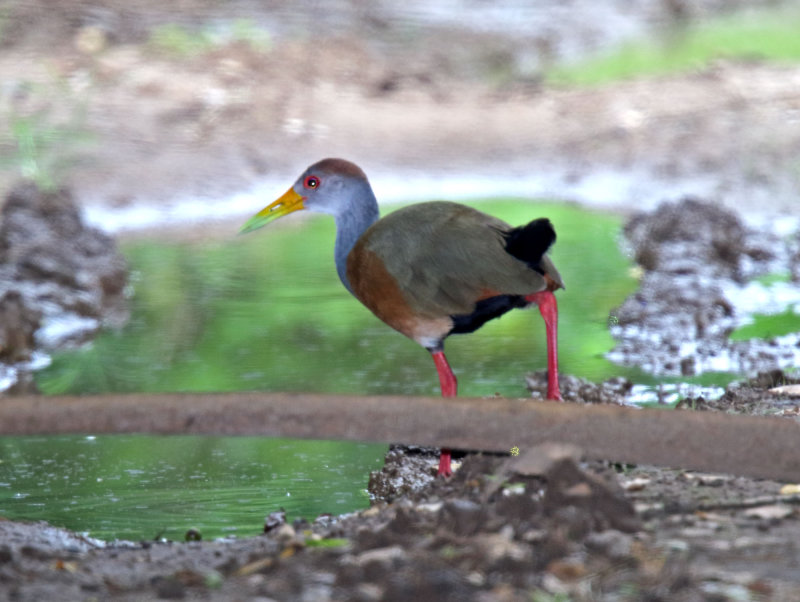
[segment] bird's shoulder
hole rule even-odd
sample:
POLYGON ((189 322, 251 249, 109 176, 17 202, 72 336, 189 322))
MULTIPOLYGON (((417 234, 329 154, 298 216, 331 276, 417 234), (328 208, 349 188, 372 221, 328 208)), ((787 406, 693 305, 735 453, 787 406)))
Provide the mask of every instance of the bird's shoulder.
POLYGON ((509 231, 511 226, 501 220, 468 206, 458 203, 446 201, 431 201, 406 206, 389 214, 371 226, 363 235, 364 244, 373 251, 380 250, 384 246, 391 245, 391 249, 406 248, 410 251, 422 252, 435 246, 460 246, 461 242, 478 239, 484 241, 500 241, 503 233, 509 231))

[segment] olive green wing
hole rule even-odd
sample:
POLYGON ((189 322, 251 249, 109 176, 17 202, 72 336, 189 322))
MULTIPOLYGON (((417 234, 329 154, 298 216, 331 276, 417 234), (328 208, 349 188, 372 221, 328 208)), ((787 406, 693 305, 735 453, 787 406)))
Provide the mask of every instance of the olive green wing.
POLYGON ((544 277, 505 251, 504 233, 512 228, 505 222, 463 205, 446 202, 430 202, 410 206, 388 215, 365 233, 367 248, 380 257, 410 306, 421 317, 434 317, 469 314, 479 299, 501 294, 528 294, 546 289, 544 277))

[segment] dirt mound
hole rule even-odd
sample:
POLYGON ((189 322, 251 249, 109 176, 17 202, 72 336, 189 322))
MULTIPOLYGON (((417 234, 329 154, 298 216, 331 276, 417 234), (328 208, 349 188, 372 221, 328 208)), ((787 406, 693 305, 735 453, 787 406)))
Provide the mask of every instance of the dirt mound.
POLYGON ((37 349, 50 350, 80 344, 92 338, 102 324, 120 326, 127 320, 127 301, 124 291, 127 280, 127 265, 112 239, 98 230, 85 224, 69 191, 41 191, 34 183, 20 183, 9 193, 0 212, 0 314, 3 318, 0 334, 0 359, 23 370, 37 349))
POLYGON ((730 384, 723 395, 716 399, 707 399, 703 397, 689 397, 678 403, 677 408, 687 408, 703 411, 720 411, 730 413, 737 413, 761 415, 780 415, 800 420, 800 378, 791 377, 779 369, 760 373, 755 378, 730 384))
POLYGON ((740 303, 753 293, 748 287, 753 279, 766 274, 790 271, 792 253, 791 242, 768 230, 756 230, 745 226, 735 214, 711 202, 685 198, 677 203, 664 203, 654 211, 633 216, 625 228, 624 233, 636 261, 644 271, 639 289, 611 314, 611 332, 618 344, 608 357, 621 364, 639 366, 656 375, 693 375, 708 371, 746 374, 794 365, 797 354, 792 338, 781 345, 773 341, 734 341, 728 336, 746 317, 740 303))
MULTIPOLYGON (((559 377, 559 387, 564 401, 575 403, 593 403, 625 405, 627 397, 633 389, 633 383, 624 377, 613 377, 600 383, 594 383, 584 378, 562 373, 559 377)), ((546 399, 548 377, 546 371, 539 371, 528 374, 525 378, 527 387, 531 391, 533 399, 546 399)))

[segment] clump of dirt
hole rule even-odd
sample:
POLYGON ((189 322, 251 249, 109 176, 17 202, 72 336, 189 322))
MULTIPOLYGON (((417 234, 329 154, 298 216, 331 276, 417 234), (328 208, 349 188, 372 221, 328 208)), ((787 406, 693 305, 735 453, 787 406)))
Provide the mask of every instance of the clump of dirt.
POLYGON ((33 352, 36 346, 34 335, 40 326, 41 320, 41 312, 26 305, 22 296, 17 290, 6 290, 0 298, 0 361, 11 364, 30 361, 33 352))
MULTIPOLYGON (((440 452, 439 448, 432 448, 410 445, 402 445, 392 444, 385 456, 383 469, 370 473, 368 488, 371 499, 390 502, 420 490, 435 479, 440 452)), ((454 457, 463 457, 462 453, 454 457)))
POLYGON ((0 314, 3 318, 0 334, 0 359, 10 366, 25 368, 35 350, 48 350, 81 344, 92 338, 102 325, 121 326, 128 318, 125 290, 127 279, 127 265, 111 237, 83 223, 77 206, 68 190, 42 191, 34 183, 22 182, 9 193, 0 211, 0 314))
POLYGON ((727 387, 723 395, 716 399, 707 399, 703 397, 689 397, 678 403, 677 408, 689 408, 697 410, 760 415, 779 415, 792 417, 800 421, 800 379, 789 376, 783 370, 777 369, 760 373, 755 377, 746 381, 733 383, 727 387))
POLYGON ((793 248, 793 255, 790 264, 792 281, 796 283, 800 283, 800 232, 798 232, 793 241, 790 243, 793 248))
MULTIPOLYGON (((559 377, 559 388, 564 401, 575 403, 592 403, 626 405, 626 400, 633 388, 633 383, 624 377, 612 377, 600 383, 595 383, 584 378, 562 373, 559 377)), ((526 384, 532 395, 532 399, 546 399, 547 392, 548 378, 546 371, 536 371, 525 376, 526 384)))
POLYGON ((735 341, 728 337, 743 319, 740 300, 749 294, 746 287, 755 277, 771 273, 790 271, 792 250, 786 239, 771 231, 749 228, 733 213, 713 203, 690 198, 674 203, 664 203, 654 211, 635 215, 625 227, 624 234, 636 261, 644 271, 639 289, 618 308, 611 312, 611 332, 618 344, 608 357, 621 364, 639 366, 652 374, 690 376, 709 371, 751 374, 757 371, 793 365, 798 355, 792 337, 783 344, 762 340, 735 341))

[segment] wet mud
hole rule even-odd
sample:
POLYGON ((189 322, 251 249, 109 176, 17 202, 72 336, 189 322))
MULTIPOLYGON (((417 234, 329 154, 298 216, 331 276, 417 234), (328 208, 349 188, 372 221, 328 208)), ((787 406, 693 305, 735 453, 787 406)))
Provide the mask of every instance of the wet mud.
POLYGON ((128 280, 127 263, 110 236, 86 224, 72 195, 67 189, 47 191, 30 182, 22 182, 12 189, 3 201, 0 211, 0 391, 34 392, 31 371, 47 362, 46 353, 58 349, 73 348, 92 340, 102 326, 120 327, 128 320, 128 304, 125 290, 128 280))
POLYGON ((747 323, 753 313, 780 313, 800 300, 798 281, 779 282, 767 287, 756 280, 761 276, 796 274, 798 232, 788 236, 768 227, 756 228, 745 225, 736 214, 712 202, 690 198, 662 204, 655 211, 635 215, 624 228, 625 243, 642 273, 638 290, 610 313, 610 330, 617 343, 607 357, 622 365, 637 366, 657 376, 693 376, 708 372, 751 374, 776 368, 788 368, 800 365, 800 332, 766 339, 732 340, 729 335, 738 327, 747 323))

